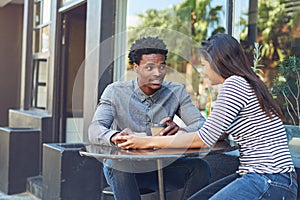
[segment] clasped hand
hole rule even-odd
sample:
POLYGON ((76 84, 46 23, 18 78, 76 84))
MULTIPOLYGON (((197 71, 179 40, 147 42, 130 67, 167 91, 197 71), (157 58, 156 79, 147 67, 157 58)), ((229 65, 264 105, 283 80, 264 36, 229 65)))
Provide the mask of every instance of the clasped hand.
MULTIPOLYGON (((127 128, 122 131, 114 135, 111 139, 112 142, 119 147, 123 149, 127 149, 131 148, 136 149, 141 149, 152 148, 150 143, 149 142, 149 138, 150 140, 151 136, 147 136, 147 134, 143 132, 135 132, 128 128, 127 128)), ((160 121, 162 122, 159 123, 166 124, 168 125, 160 132, 161 137, 162 136, 173 135, 177 133, 179 129, 179 126, 169 117, 167 117, 160 121)))
POLYGON ((128 148, 136 149, 149 148, 147 142, 147 138, 151 138, 145 133, 141 133, 133 132, 131 129, 127 128, 121 132, 113 136, 111 140, 114 144, 123 149, 130 149, 128 148))

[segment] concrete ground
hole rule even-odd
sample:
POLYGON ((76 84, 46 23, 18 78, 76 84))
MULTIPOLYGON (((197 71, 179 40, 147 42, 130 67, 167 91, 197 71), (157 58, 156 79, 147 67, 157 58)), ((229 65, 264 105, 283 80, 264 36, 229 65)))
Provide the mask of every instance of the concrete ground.
POLYGON ((7 195, 0 191, 0 200, 40 200, 40 199, 36 197, 31 194, 26 192, 24 193, 11 195, 7 195))

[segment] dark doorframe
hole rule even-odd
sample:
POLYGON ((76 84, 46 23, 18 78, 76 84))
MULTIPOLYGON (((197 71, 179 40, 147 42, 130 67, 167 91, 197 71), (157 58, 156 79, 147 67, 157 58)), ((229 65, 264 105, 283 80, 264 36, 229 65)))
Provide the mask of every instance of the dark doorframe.
POLYGON ((59 98, 55 101, 59 104, 58 107, 58 115, 56 123, 58 123, 56 127, 58 127, 58 142, 66 142, 67 122, 67 118, 78 117, 83 117, 83 73, 77 73, 79 72, 83 72, 82 65, 84 61, 85 56, 86 20, 86 3, 85 3, 61 13, 61 35, 60 52, 59 84, 58 88, 59 92, 59 98), (74 106, 73 97, 73 87, 76 79, 77 86, 76 90, 77 96, 75 108, 74 106))

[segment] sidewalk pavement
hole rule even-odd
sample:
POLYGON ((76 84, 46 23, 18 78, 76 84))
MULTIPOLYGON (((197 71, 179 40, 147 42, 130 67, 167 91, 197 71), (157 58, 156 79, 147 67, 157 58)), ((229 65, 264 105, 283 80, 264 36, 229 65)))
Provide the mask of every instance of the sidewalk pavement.
POLYGON ((7 195, 0 191, 0 200, 40 200, 40 199, 31 194, 27 192, 18 194, 11 195, 7 195))

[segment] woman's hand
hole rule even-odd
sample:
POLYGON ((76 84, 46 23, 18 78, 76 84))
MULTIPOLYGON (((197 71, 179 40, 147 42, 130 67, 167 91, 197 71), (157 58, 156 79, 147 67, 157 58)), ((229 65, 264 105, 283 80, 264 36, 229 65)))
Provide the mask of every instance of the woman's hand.
POLYGON ((133 134, 146 135, 146 133, 141 133, 133 132, 131 129, 127 128, 125 129, 120 132, 116 134, 111 138, 111 142, 112 142, 116 145, 117 145, 126 141, 127 140, 123 140, 117 139, 119 135, 120 136, 131 135, 133 134))
MULTIPOLYGON (((147 136, 146 133, 132 133, 134 134, 126 135, 119 135, 116 137, 115 138, 116 141, 124 141, 121 143, 116 142, 119 144, 117 146, 121 148, 122 149, 143 149, 152 148, 150 140, 151 140, 152 136, 147 136)), ((160 137, 159 135, 158 137, 160 137)))

